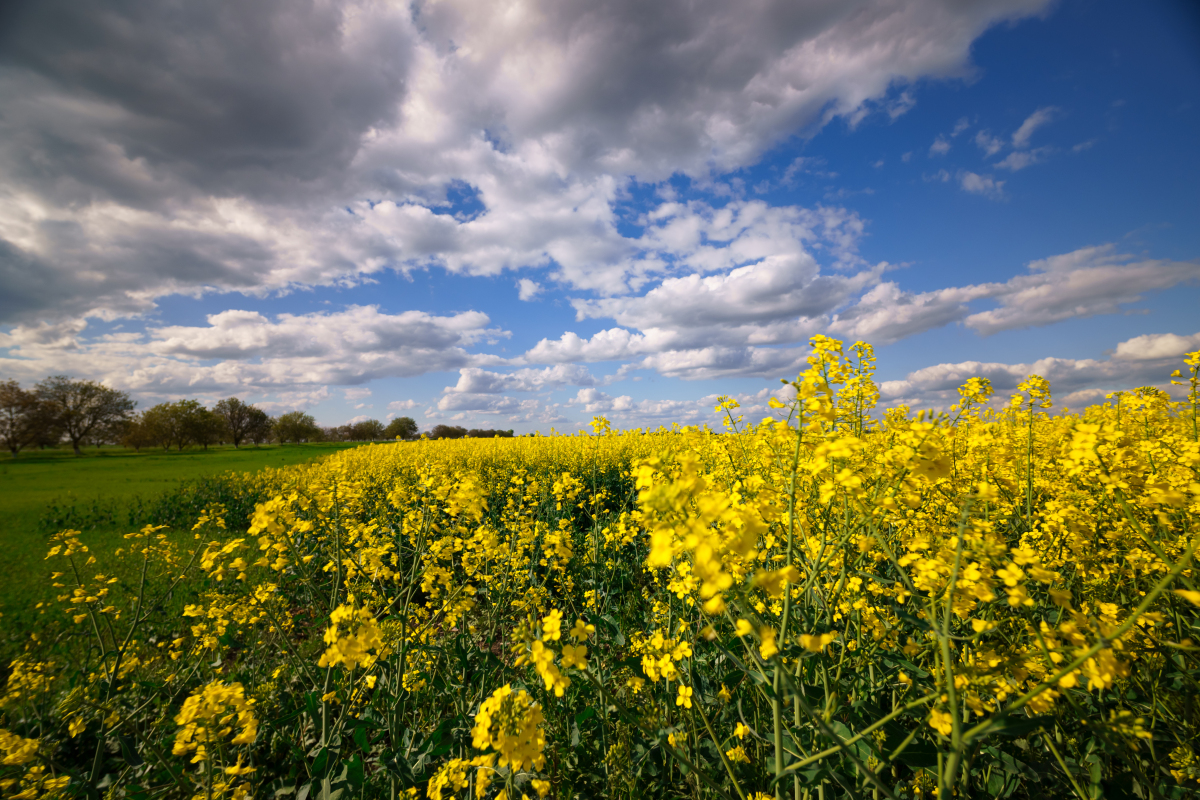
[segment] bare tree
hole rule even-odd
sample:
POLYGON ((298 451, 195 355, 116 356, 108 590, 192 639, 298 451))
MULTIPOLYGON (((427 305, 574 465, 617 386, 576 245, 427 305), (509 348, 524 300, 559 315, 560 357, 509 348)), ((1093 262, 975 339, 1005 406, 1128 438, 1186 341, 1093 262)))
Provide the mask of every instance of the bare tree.
POLYGON ((90 434, 129 416, 137 404, 126 393, 115 390, 93 381, 74 380, 62 375, 49 377, 35 386, 35 392, 57 425, 70 440, 76 455, 81 455, 80 442, 90 434))
POLYGON ((33 392, 23 390, 15 380, 0 381, 0 441, 15 457, 22 448, 35 442, 42 427, 46 421, 42 408, 33 392))

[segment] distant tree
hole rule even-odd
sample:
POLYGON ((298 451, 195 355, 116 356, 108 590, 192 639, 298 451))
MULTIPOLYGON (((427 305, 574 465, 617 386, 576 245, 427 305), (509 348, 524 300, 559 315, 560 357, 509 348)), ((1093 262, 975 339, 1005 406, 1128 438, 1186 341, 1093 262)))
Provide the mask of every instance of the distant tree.
POLYGON ((80 442, 94 432, 121 419, 128 418, 137 404, 126 393, 115 390, 95 382, 82 380, 76 381, 61 375, 47 378, 35 386, 35 393, 48 412, 54 423, 71 442, 76 455, 81 455, 80 442))
POLYGON ((207 449, 209 445, 219 442, 227 433, 226 423, 224 417, 204 407, 200 407, 188 417, 186 424, 189 439, 207 449))
POLYGON ((244 403, 235 396, 218 402, 213 406, 213 412, 224 420, 226 432, 234 446, 238 448, 242 442, 248 439, 254 412, 259 410, 254 406, 244 403))
POLYGON ((390 439, 394 439, 409 440, 417 438, 418 432, 418 425, 412 418, 404 416, 392 420, 388 425, 384 431, 383 438, 390 439))
POLYGON ((384 425, 378 420, 371 419, 358 422, 350 426, 350 439, 356 441, 374 441, 384 438, 384 425))
POLYGON ((196 400, 182 400, 174 402, 159 404, 146 411, 142 419, 150 430, 152 438, 167 450, 174 446, 180 451, 195 439, 202 427, 200 419, 202 412, 208 411, 196 400))
POLYGON ((125 421, 120 441, 125 447, 131 447, 137 451, 144 447, 153 446, 157 441, 150 427, 146 425, 142 414, 125 421))
POLYGON ((454 439, 466 437, 468 430, 460 426, 451 426, 440 424, 435 426, 430 432, 429 439, 454 439))
POLYGON ((275 421, 264 411, 251 405, 249 415, 249 420, 247 424, 246 439, 257 445, 270 441, 273 435, 275 421))
POLYGON ((471 429, 465 434, 469 438, 509 438, 513 437, 513 430, 477 429, 471 429))
POLYGON ((0 442, 16 457, 21 449, 36 442, 40 431, 47 421, 43 408, 34 392, 23 390, 15 380, 0 381, 0 442))
POLYGON ((282 415, 275 421, 274 428, 275 438, 279 440, 281 444, 289 442, 305 442, 314 440, 319 436, 320 430, 312 416, 299 411, 292 411, 282 415))

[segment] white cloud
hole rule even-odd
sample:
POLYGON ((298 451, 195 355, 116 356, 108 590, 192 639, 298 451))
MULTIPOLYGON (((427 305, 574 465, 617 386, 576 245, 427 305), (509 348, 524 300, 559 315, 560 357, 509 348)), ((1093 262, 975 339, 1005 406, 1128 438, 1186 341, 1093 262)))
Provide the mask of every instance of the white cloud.
POLYGON ((372 389, 365 387, 343 388, 343 394, 346 400, 353 401, 362 400, 372 395, 372 389))
POLYGON ((444 393, 473 394, 497 394, 514 391, 523 392, 533 392, 551 390, 570 385, 579 386, 594 386, 602 383, 583 366, 574 364, 559 364, 543 369, 524 368, 506 374, 475 368, 460 369, 460 376, 456 386, 444 388, 444 393))
MULTIPOLYGON (((996 392, 995 402, 1002 403, 1016 390, 1017 384, 1031 374, 1041 375, 1050 381, 1056 409, 1080 406, 1101 401, 1106 392, 1146 385, 1156 385, 1179 396, 1179 390, 1169 384, 1169 374, 1179 366, 1178 353, 1130 360, 1117 357, 1109 359, 1070 359, 1050 357, 1026 363, 978 362, 943 363, 911 372, 903 379, 880 383, 882 406, 905 404, 913 408, 944 408, 959 400, 956 389, 972 377, 988 378, 996 392)), ((1119 344, 1117 351, 1136 349, 1139 337, 1119 344)))
POLYGON ((394 412, 410 410, 419 406, 420 405, 417 401, 410 399, 406 400, 388 402, 387 409, 394 412))
POLYGON ((1162 260, 1135 260, 1133 256, 1117 253, 1111 244, 1077 250, 1064 255, 1031 262, 1028 266, 1029 274, 1016 276, 1002 284, 986 284, 978 288, 1000 301, 999 307, 967 316, 963 324, 986 336, 1004 330, 1044 325, 1065 320, 1101 314, 1119 313, 1122 306, 1140 301, 1144 293, 1173 287, 1180 284, 1200 282, 1200 262, 1177 262, 1162 260))
MULTIPOLYGON (((983 335, 991 335, 1006 330, 1033 327, 1094 315, 1120 313, 1123 307, 1140 301, 1144 293, 1190 283, 1200 283, 1200 262, 1176 262, 1161 260, 1136 260, 1133 256, 1117 253, 1112 244, 1085 248, 1027 264, 1027 272, 1003 282, 986 283, 910 294, 893 282, 883 282, 869 289, 856 303, 836 313, 828 328, 833 333, 883 344, 957 321, 983 335), (970 302, 991 299, 997 306, 992 309, 971 314, 970 302)), ((1151 347, 1136 338, 1129 347, 1151 347)), ((1170 347, 1182 346, 1177 340, 1170 340, 1170 347)), ((1165 341, 1154 347, 1168 347, 1165 341)))
POLYGON ((1044 161, 1047 155, 1053 152, 1053 148, 1046 146, 1028 150, 1015 150, 1009 153, 1004 159, 995 163, 995 167, 1016 171, 1044 161))
POLYGON ((1058 116, 1061 110, 1056 107, 1049 106, 1038 109, 1030 115, 1012 135, 1012 143, 1015 148, 1022 148, 1028 146, 1029 140, 1035 131, 1058 116))
POLYGON ((474 276, 558 264, 560 282, 602 293, 656 267, 618 232, 615 206, 630 178, 653 182, 681 172, 702 181, 753 163, 778 141, 841 117, 853 122, 872 108, 894 118, 912 107, 919 79, 969 75, 970 45, 990 25, 1040 12, 1048 0, 997 0, 988 4, 871 0, 853 8, 828 0, 797 7, 783 0, 751 5, 673 0, 658 4, 446 1, 419 7, 357 0, 299 6, 275 0, 248 5, 210 6, 184 18, 145 0, 116 7, 94 2, 33 5, 12 32, 0 86, 8 126, 0 145, 0 322, 144 314, 164 295, 215 292, 271 293, 304 286, 353 284, 385 269, 441 268, 474 276))
POLYGON ((0 356, 0 371, 26 381, 57 372, 99 380, 146 397, 209 396, 257 393, 306 401, 331 385, 351 387, 344 395, 350 400, 361 400, 369 393, 361 385, 381 377, 402 377, 503 362, 497 357, 469 352, 468 347, 509 335, 506 331, 490 327, 488 316, 476 311, 440 317, 415 310, 389 316, 374 306, 353 306, 342 311, 299 315, 281 314, 272 320, 256 312, 232 310, 210 315, 206 326, 169 326, 149 329, 145 335, 119 336, 84 342, 67 334, 84 329, 81 322, 51 326, 16 327, 9 333, 0 333, 0 349, 8 349, 8 357, 0 356))
POLYGON ((636 328, 652 336, 660 336, 664 342, 688 340, 688 331, 721 328, 723 338, 758 344, 794 340, 800 336, 797 327, 807 330, 812 325, 803 321, 819 318, 841 305, 863 288, 877 280, 878 270, 867 270, 851 276, 823 275, 814 260, 804 252, 788 255, 775 255, 727 273, 703 277, 695 274, 680 278, 669 278, 643 296, 578 301, 574 303, 579 318, 612 318, 621 325, 636 328))
POLYGON ((668 426, 675 423, 686 424, 696 424, 713 421, 712 410, 701 405, 700 401, 656 400, 635 401, 628 395, 613 397, 593 388, 579 389, 575 397, 567 402, 567 406, 575 407, 588 416, 605 416, 622 428, 668 426))
POLYGON ((948 139, 941 135, 939 135, 932 144, 929 150, 929 154, 931 157, 935 155, 944 155, 950 151, 951 145, 948 139))
POLYGON ((960 171, 959 176, 961 188, 965 191, 994 199, 1003 198, 1003 187, 1006 181, 997 181, 990 175, 981 175, 968 171, 960 171))
POLYGON ((835 316, 828 328, 832 333, 877 344, 887 344, 918 333, 962 320, 969 312, 968 302, 986 295, 986 291, 976 287, 952 288, 917 294, 908 293, 892 282, 884 282, 870 289, 857 303, 835 316))
POLYGON ((1114 358, 1127 361, 1141 361, 1168 358, 1177 358, 1200 349, 1200 332, 1189 336, 1182 336, 1170 333, 1166 334, 1146 334, 1119 343, 1114 354, 1114 358))
POLYGON ((519 299, 523 301, 530 301, 543 291, 543 287, 539 283, 527 278, 522 278, 517 281, 517 285, 519 290, 519 299))
POLYGON ((950 135, 953 139, 967 130, 971 124, 967 117, 961 117, 956 123, 950 135))
POLYGON ((987 130, 979 130, 975 137, 975 142, 984 152, 985 157, 990 157, 1004 148, 1004 143, 999 139, 992 136, 987 130))

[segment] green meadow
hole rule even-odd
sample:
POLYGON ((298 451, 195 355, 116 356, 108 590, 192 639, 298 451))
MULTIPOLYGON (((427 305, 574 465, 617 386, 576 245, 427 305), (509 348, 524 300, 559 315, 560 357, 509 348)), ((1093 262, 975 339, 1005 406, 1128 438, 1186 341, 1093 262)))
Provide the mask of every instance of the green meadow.
POLYGON ((32 608, 52 593, 42 565, 49 535, 58 527, 76 527, 84 531, 83 541, 99 554, 113 551, 123 543, 122 534, 132 531, 125 512, 130 506, 170 503, 170 496, 211 477, 230 472, 253 472, 266 467, 281 467, 310 461, 358 443, 316 443, 260 446, 191 448, 181 452, 143 449, 140 453, 118 447, 89 448, 78 458, 68 449, 23 451, 17 458, 0 454, 0 561, 5 573, 0 583, 0 650, 6 649, 6 641, 32 625, 32 608))

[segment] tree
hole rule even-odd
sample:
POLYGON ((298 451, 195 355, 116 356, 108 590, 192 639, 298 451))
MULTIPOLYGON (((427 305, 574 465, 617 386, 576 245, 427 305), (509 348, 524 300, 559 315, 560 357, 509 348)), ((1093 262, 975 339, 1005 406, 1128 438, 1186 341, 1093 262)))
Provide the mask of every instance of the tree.
POLYGON ((429 439, 452 439, 463 438, 467 433, 467 429, 460 426, 451 426, 440 424, 434 427, 429 435, 429 439))
POLYGON ((244 403, 234 396, 217 402, 212 411, 224 420, 226 431, 236 449, 240 446, 241 442, 249 438, 249 433, 255 416, 254 412, 265 413, 258 410, 255 406, 244 403))
POLYGON ((200 407, 194 413, 190 415, 186 422, 187 432, 190 440, 203 446, 207 451, 208 445, 220 441, 226 433, 226 423, 224 417, 204 407, 200 407))
POLYGON ((257 445, 270 441, 273 435, 275 421, 264 411, 251 405, 250 408, 245 438, 257 445))
POLYGON ((52 419, 71 442, 76 455, 81 455, 80 442, 90 434, 129 416, 137 404, 126 393, 115 390, 93 381, 74 381, 64 375, 49 377, 35 387, 36 396, 44 404, 52 419))
POLYGON ((196 435, 200 430, 201 425, 199 417, 208 411, 196 400, 182 400, 171 403, 162 403, 147 410, 143 416, 143 422, 149 428, 151 437, 168 451, 174 444, 180 451, 191 442, 196 440, 196 435))
POLYGON ((124 428, 120 441, 124 446, 132 448, 139 452, 142 446, 149 447, 157 442, 152 429, 144 422, 144 414, 125 421, 124 428))
POLYGON ((41 428, 46 421, 42 406, 33 392, 22 390, 16 380, 0 381, 0 440, 15 458, 20 450, 36 441, 41 428))
POLYGON ((384 438, 384 425, 378 420, 371 419, 354 423, 351 427, 349 439, 356 441, 372 441, 384 438))
POLYGON ((293 411, 281 415, 275 422, 274 428, 275 436, 281 444, 289 442, 304 442, 314 440, 320 433, 320 429, 316 424, 313 417, 300 411, 293 411))
POLYGON ((470 429, 465 435, 469 438, 511 438, 513 435, 513 430, 479 429, 470 429))
POLYGON ((409 440, 417 438, 418 432, 418 427, 416 421, 409 417, 398 417, 390 422, 384 431, 383 438, 394 439, 409 440))

